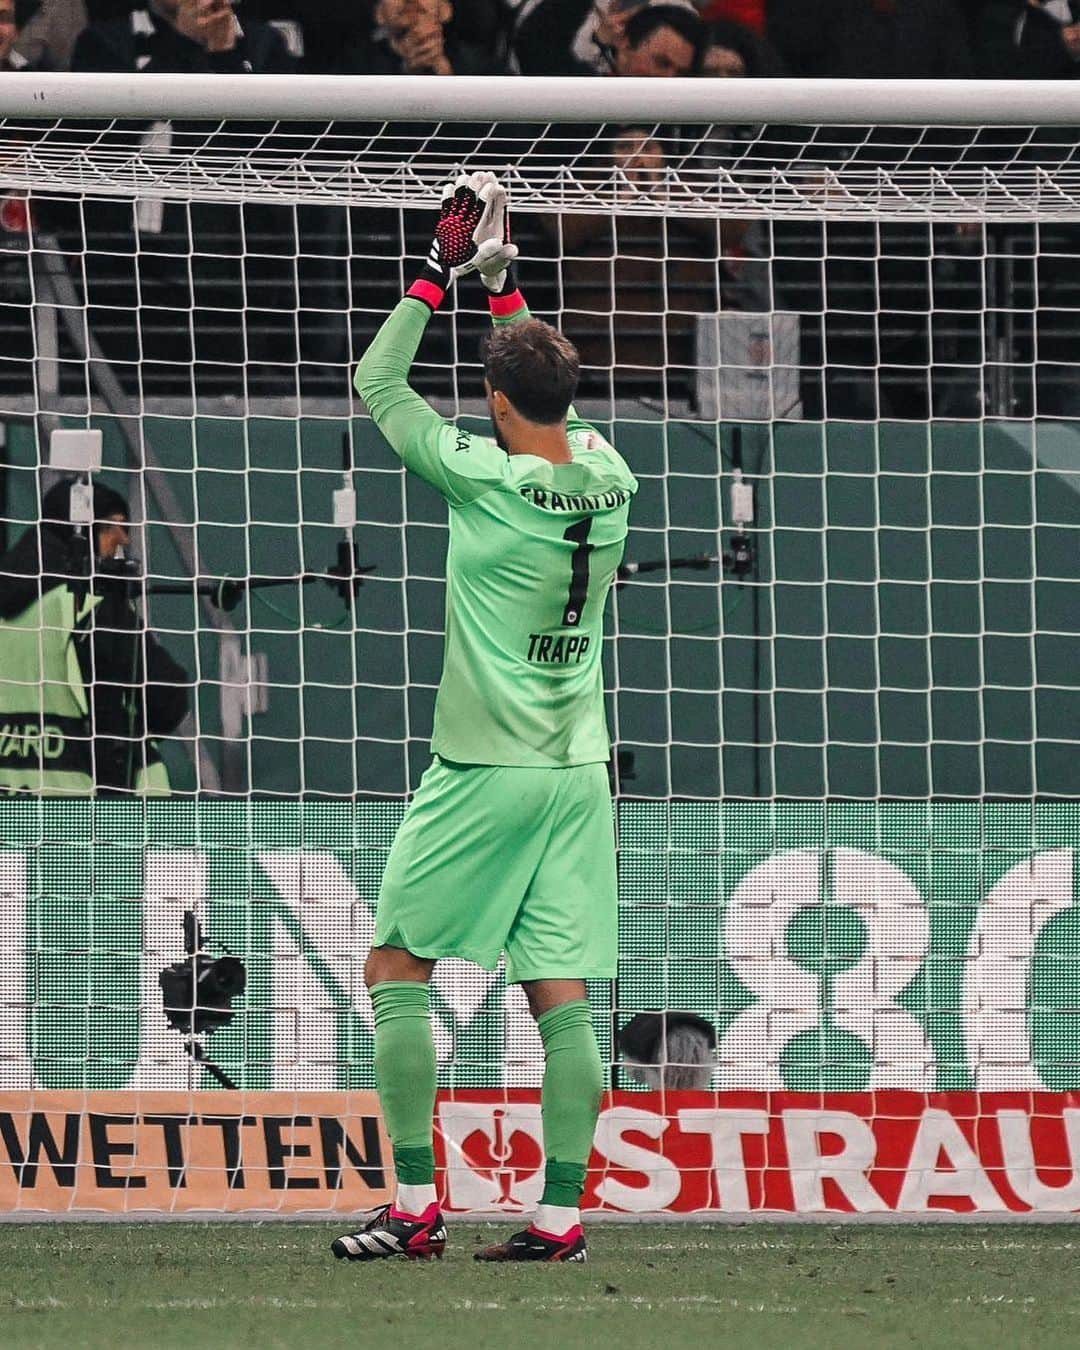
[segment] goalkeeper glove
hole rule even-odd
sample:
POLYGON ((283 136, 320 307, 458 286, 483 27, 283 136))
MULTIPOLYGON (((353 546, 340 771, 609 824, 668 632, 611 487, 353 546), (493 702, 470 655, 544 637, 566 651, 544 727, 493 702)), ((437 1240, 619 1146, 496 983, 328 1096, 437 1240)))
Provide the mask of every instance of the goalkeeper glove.
POLYGON ((517 248, 509 242, 506 193, 491 172, 473 172, 448 183, 444 191, 441 211, 428 259, 418 279, 407 293, 436 309, 456 277, 478 270, 488 289, 502 289, 510 263, 517 254, 517 248))
POLYGON ((512 272, 512 264, 518 255, 518 248, 511 242, 507 193, 490 174, 493 189, 489 201, 491 214, 485 235, 478 243, 474 266, 487 290, 494 296, 511 293, 515 288, 512 272))

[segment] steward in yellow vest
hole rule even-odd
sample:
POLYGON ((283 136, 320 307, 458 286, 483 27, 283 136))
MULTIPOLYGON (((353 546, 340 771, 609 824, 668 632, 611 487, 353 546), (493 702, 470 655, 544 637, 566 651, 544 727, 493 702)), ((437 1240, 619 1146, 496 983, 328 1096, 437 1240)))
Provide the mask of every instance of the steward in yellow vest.
POLYGON ((104 574, 111 560, 122 558, 129 539, 127 502, 101 483, 93 487, 95 524, 80 530, 69 521, 72 480, 63 480, 43 497, 41 524, 29 530, 0 560, 0 795, 167 795, 170 790, 165 767, 153 738, 174 732, 188 708, 188 675, 145 628, 125 577, 104 574))

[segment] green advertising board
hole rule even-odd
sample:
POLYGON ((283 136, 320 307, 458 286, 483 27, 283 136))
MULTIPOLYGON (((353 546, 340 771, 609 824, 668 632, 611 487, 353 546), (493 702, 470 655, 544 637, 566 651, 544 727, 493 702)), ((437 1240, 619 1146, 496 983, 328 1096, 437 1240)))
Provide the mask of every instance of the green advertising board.
MULTIPOLYGON (((612 1028, 642 1009, 687 1009, 714 1022, 718 1038, 715 1087, 840 1091, 872 1088, 1060 1090, 1080 1088, 1080 803, 626 801, 619 804, 621 972, 613 991, 601 983, 592 990, 604 1051, 611 1054, 612 1028)), ((210 1037, 212 1057, 242 1089, 337 1089, 372 1085, 371 1016, 362 976, 381 871, 403 807, 398 803, 24 801, 0 802, 0 1088, 151 1089, 215 1086, 191 1063, 163 1015, 157 973, 182 955, 182 913, 195 908, 212 949, 242 956, 249 980, 233 1021, 210 1037)), ((502 975, 447 961, 436 975, 433 1003, 443 1084, 452 1088, 537 1084, 542 1053, 519 991, 506 989, 502 975)))
MULTIPOLYGON (((628 760, 622 789, 640 797, 862 799, 1080 798, 1080 762, 1069 735, 1080 723, 1076 670, 1080 519, 1080 422, 1011 420, 973 423, 779 423, 738 428, 747 477, 754 484, 753 571, 743 576, 690 568, 649 572, 619 587, 610 604, 604 650, 610 726, 628 760)), ((405 796, 425 769, 443 650, 447 506, 427 484, 408 478, 367 419, 236 417, 146 417, 139 425, 179 516, 170 516, 131 468, 117 418, 101 418, 107 482, 146 506, 148 521, 134 545, 150 576, 173 591, 149 597, 146 618, 191 680, 196 740, 163 742, 176 791, 338 799, 405 796), (352 429, 360 561, 373 567, 350 614, 332 587, 298 580, 331 564, 342 532, 333 526, 333 492, 341 486, 342 433, 352 429), (194 603, 178 541, 190 540, 202 578, 278 577, 282 585, 254 591, 237 611, 212 619, 194 603), (223 728, 223 693, 238 677, 236 659, 258 658, 265 701, 236 734, 223 728), (239 763, 240 780, 210 781, 207 764, 224 769, 227 750, 239 763)), ((731 548, 730 481, 734 426, 667 419, 641 409, 642 419, 603 423, 639 479, 626 555, 629 561, 711 556, 731 548)), ((9 543, 38 518, 40 449, 29 425, 11 427, 5 455, 9 543)))

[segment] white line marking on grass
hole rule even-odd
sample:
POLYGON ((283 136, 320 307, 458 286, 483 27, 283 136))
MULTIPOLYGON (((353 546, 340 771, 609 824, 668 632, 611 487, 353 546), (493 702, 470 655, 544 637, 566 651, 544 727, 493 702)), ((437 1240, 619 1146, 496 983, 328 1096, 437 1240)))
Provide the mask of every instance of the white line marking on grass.
MULTIPOLYGON (((636 1248, 636 1252, 673 1251, 684 1253, 695 1251, 708 1251, 713 1250, 713 1244, 706 1242, 696 1242, 674 1243, 663 1242, 654 1244, 644 1244, 636 1248)), ((732 1249, 725 1245, 723 1251, 732 1249)))
MULTIPOLYGON (((243 1307, 288 1310, 342 1310, 347 1306, 343 1300, 327 1300, 310 1297, 300 1298, 288 1298, 276 1295, 250 1295, 248 1296, 192 1297, 140 1302, 136 1306, 147 1310, 158 1311, 205 1310, 243 1307)), ((117 1300, 122 1306, 132 1306, 125 1300, 117 1300)), ((403 1305, 395 1301, 394 1307, 403 1305)))
POLYGON ((1029 1305, 1034 1305, 1037 1300, 1033 1297, 1016 1297, 1005 1295, 987 1295, 968 1295, 964 1297, 954 1297, 950 1301, 955 1304, 987 1306, 1013 1305, 1022 1306, 1026 1312, 1029 1305))
POLYGON ((750 1240, 723 1244, 723 1251, 778 1251, 796 1249, 802 1249, 804 1244, 797 1244, 782 1240, 777 1241, 755 1240, 750 1240))
MULTIPOLYGON (((632 1306, 650 1311, 662 1310, 666 1308, 718 1308, 746 1312, 794 1315, 801 1311, 798 1305, 765 1303, 760 1301, 747 1302, 736 1297, 700 1294, 696 1295, 651 1296, 639 1295, 605 1295, 604 1307, 632 1306)), ((574 1297, 552 1296, 541 1301, 523 1300, 516 1307, 549 1312, 580 1312, 597 1311, 596 1294, 583 1294, 574 1297)))

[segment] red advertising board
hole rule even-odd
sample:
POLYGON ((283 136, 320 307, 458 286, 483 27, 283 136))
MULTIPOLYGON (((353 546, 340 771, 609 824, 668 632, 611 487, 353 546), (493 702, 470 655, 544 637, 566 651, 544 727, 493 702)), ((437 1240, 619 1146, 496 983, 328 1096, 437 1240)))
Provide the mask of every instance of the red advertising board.
MULTIPOLYGON (((790 1214, 1072 1212, 1080 1209, 1080 1096, 1072 1094, 879 1092, 844 1094, 756 1093, 614 1093, 606 1102, 599 1121, 584 1207, 636 1214, 742 1213, 768 1211, 790 1214)), ((537 1093, 465 1093, 441 1099, 438 1112, 448 1211, 526 1209, 538 1199, 542 1183, 541 1129, 537 1093)))

